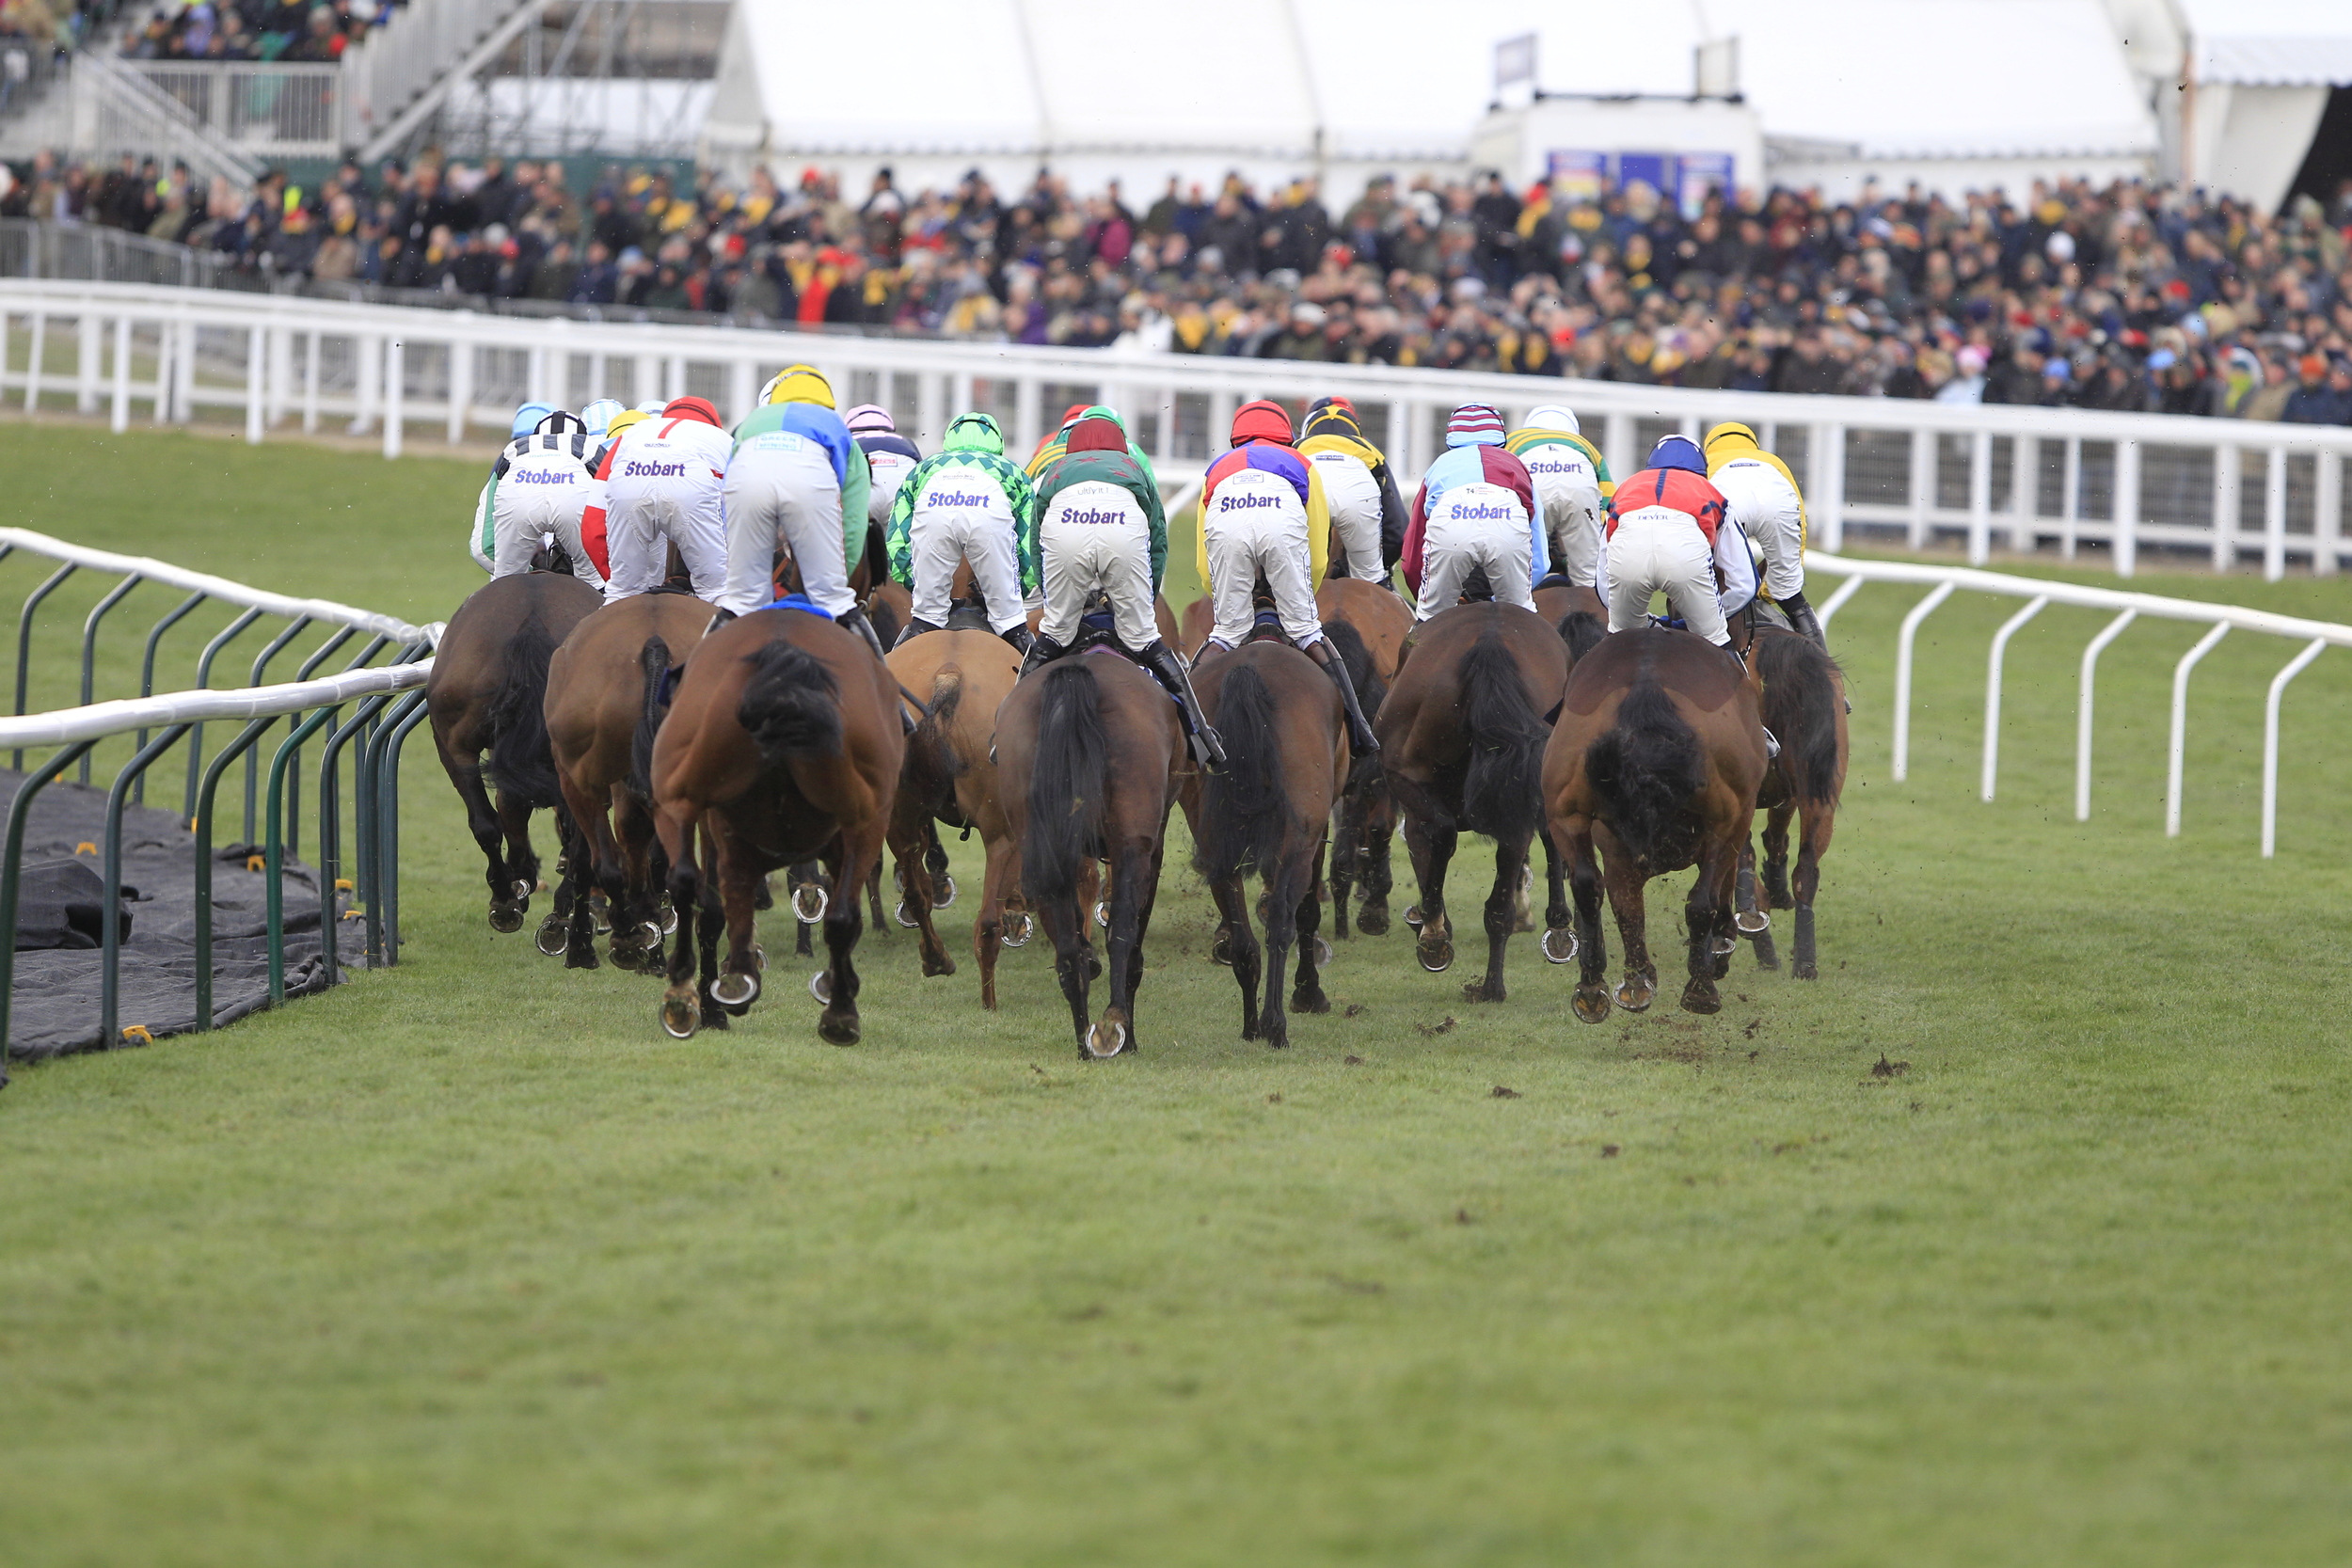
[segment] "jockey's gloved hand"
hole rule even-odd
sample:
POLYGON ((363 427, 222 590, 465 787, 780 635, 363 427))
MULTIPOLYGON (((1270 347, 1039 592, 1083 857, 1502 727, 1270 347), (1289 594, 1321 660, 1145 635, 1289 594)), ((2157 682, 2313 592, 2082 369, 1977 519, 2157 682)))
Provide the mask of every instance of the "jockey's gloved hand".
POLYGON ((1777 602, 1793 627, 1826 652, 1825 631, 1813 609, 1800 591, 1782 598, 1777 602))

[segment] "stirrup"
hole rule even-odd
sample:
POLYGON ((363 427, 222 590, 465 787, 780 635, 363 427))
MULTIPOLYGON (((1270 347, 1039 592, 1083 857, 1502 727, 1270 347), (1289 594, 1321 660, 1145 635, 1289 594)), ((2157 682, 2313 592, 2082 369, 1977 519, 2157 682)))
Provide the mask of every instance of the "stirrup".
POLYGON ((707 637, 723 626, 737 619, 737 612, 722 608, 714 610, 713 616, 704 629, 703 636, 707 637))
POLYGON ((1782 754, 1782 745, 1770 729, 1759 724, 1767 744, 1768 753, 1768 762, 1775 760, 1782 754))

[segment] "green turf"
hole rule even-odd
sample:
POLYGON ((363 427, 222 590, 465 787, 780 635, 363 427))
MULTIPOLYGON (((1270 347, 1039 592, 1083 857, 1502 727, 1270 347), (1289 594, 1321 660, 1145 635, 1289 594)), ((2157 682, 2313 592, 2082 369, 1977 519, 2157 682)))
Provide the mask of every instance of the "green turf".
MULTIPOLYGON (((2106 657, 2095 816, 2071 816, 2074 670, 2098 615, 2051 609, 2014 642, 2000 800, 1975 799, 1986 638, 2014 605, 1962 594, 1927 623, 1910 783, 1886 771, 1893 631, 1914 591, 1871 587, 1833 627, 1855 687, 1854 770, 1820 905, 1824 979, 1805 987, 1737 959, 1723 1015, 1569 1020, 1569 976, 1516 943, 1513 1000, 1474 1008, 1395 936, 1344 944, 1328 984, 1344 1015, 1298 1020, 1286 1055, 1240 1043, 1230 974, 1206 964, 1207 900, 1172 876, 1140 1001, 1141 1056, 1081 1066, 1039 949, 1007 956, 1002 1013, 979 1014, 973 973, 923 982, 903 932, 866 940, 866 1043, 823 1047, 780 926, 770 995, 732 1033, 665 1041, 644 977, 567 974, 485 925, 480 870, 424 746, 411 748, 406 794, 405 964, 214 1036, 21 1070, 0 1102, 0 1411, 7 1413, 0 1552, 11 1564, 1145 1563, 2333 1563, 2352 1556, 2344 990, 2352 656, 2322 657, 2288 699, 2280 859, 2255 858, 2261 693, 2290 645, 2235 633, 2198 675, 2185 836, 2161 835, 2169 664, 2198 628, 2142 623, 2106 657)), ((8 520, 424 619, 480 581, 458 539, 475 466, 0 424, 8 520)), ((2347 619, 2344 587, 2148 578, 2146 586, 2347 619)), ((72 635, 98 586, 74 583, 42 618, 38 693, 70 698, 72 635)), ((38 574, 0 562, 6 603, 38 574)))

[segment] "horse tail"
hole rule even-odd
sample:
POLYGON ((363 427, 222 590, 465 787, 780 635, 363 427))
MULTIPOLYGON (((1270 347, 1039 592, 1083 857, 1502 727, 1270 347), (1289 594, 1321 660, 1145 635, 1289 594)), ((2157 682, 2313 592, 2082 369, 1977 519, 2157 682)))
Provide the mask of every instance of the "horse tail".
POLYGON ((1324 631, 1347 671, 1361 707, 1368 717, 1376 714, 1387 694, 1387 685, 1380 677, 1359 629, 1343 619, 1324 622, 1324 631))
POLYGON ((1567 645, 1572 665, 1591 652, 1608 633, 1606 618, 1588 610, 1573 610, 1558 623, 1558 632, 1567 645))
POLYGON ((962 673, 959 667, 949 664, 934 673, 930 701, 923 705, 922 716, 906 743, 909 762, 924 775, 945 788, 962 771, 950 739, 963 693, 962 673))
POLYGON ((643 645, 639 661, 644 682, 640 720, 632 735, 628 787, 641 800, 651 803, 651 762, 656 738, 669 706, 670 653, 664 639, 652 635, 643 645))
POLYGON ((1594 786, 1612 808, 1611 826, 1638 858, 1654 860, 1680 818, 1683 803, 1706 785, 1706 767, 1697 736, 1655 679, 1644 676, 1619 705, 1613 728, 1590 743, 1585 764, 1594 786))
POLYGON ((552 808, 561 804, 561 786, 555 771, 544 706, 551 657, 557 644, 535 606, 506 645, 504 677, 490 701, 488 714, 491 735, 486 765, 502 796, 514 798, 533 808, 552 808))
POLYGON ((1073 658, 1054 663, 1044 673, 1038 729, 1039 745, 1027 788, 1027 825, 1023 843, 1024 886, 1031 899, 1064 899, 1073 896, 1084 863, 1099 854, 1109 748, 1097 685, 1087 661, 1073 658))
POLYGON ((866 619, 883 648, 887 650, 894 646, 903 627, 895 608, 889 600, 879 594, 869 594, 865 609, 866 619))
POLYGON ((844 739, 838 684, 833 673, 814 654, 781 639, 763 645, 745 659, 752 672, 743 688, 735 715, 766 763, 778 767, 797 756, 838 752, 844 739))
POLYGON ((1756 666, 1764 686, 1763 721, 1784 744, 1783 759, 1798 799, 1836 804, 1842 784, 1837 737, 1840 670, 1832 657, 1805 637, 1775 634, 1756 639, 1756 666))
POLYGON ((1272 694, 1255 667, 1244 664, 1222 681, 1215 721, 1229 757, 1224 774, 1206 774, 1200 820, 1203 838, 1196 849, 1195 868, 1206 880, 1228 881, 1253 866, 1264 873, 1277 863, 1289 816, 1279 720, 1272 694))
POLYGON ((1464 722, 1470 747, 1462 790, 1464 822, 1469 828, 1498 839, 1519 840, 1532 834, 1540 823, 1540 761, 1550 732, 1527 692, 1515 656, 1491 631, 1483 633, 1461 663, 1464 722))

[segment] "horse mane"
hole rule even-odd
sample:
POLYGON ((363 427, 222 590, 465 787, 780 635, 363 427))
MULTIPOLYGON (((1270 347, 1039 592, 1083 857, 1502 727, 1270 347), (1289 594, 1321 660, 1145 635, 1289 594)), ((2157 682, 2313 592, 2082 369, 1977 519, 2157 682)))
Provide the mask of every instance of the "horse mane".
POLYGON ((1584 764, 1594 787, 1611 806, 1610 826, 1633 855, 1653 866, 1676 863, 1676 838, 1688 835, 1685 802, 1706 786, 1706 768, 1698 738, 1652 673, 1645 670, 1619 705, 1613 727, 1589 744, 1584 764))
MULTIPOLYGON (((1250 868, 1270 872, 1278 863, 1290 817, 1278 715, 1273 696, 1255 666, 1244 662, 1222 681, 1214 722, 1225 744, 1228 760, 1224 774, 1206 773, 1194 865, 1200 877, 1213 883, 1235 879, 1250 868)), ((1346 629, 1343 623, 1334 623, 1325 630, 1346 629)))
POLYGON ((1516 657, 1491 628, 1483 631, 1462 661, 1459 674, 1464 726, 1470 744, 1462 789, 1463 821, 1469 828, 1500 840, 1524 840, 1542 824, 1540 776, 1542 756, 1551 732, 1526 691, 1516 657))
POLYGON ((487 769, 503 798, 534 808, 555 808, 562 804, 561 785, 555 770, 544 708, 550 661, 557 642, 547 626, 540 607, 534 602, 505 648, 505 673, 486 709, 492 736, 487 751, 487 769))
POLYGON ((1571 666, 1592 651, 1608 632, 1606 619, 1589 610, 1573 610, 1560 620, 1557 630, 1568 648, 1571 666))
POLYGON ((1109 745, 1095 678, 1083 658, 1066 658, 1048 666, 1037 678, 1042 681, 1037 734, 1038 746, 1027 791, 1028 818, 1022 845, 1024 888, 1031 901, 1073 898, 1083 864, 1100 854, 1109 745))
POLYGON ((779 639, 765 643, 744 658, 751 671, 742 689, 735 715, 767 765, 781 766, 799 754, 829 754, 841 749, 843 736, 838 682, 822 661, 792 642, 779 639))
POLYGON ((1764 686, 1761 720, 1784 744, 1782 761, 1798 799, 1836 804, 1843 781, 1837 736, 1842 672, 1832 657, 1803 635, 1760 635, 1754 643, 1756 666, 1764 686))

